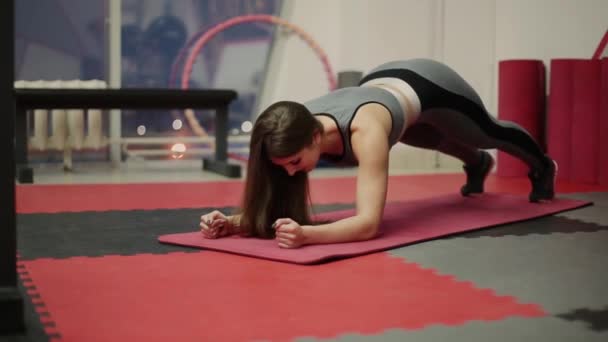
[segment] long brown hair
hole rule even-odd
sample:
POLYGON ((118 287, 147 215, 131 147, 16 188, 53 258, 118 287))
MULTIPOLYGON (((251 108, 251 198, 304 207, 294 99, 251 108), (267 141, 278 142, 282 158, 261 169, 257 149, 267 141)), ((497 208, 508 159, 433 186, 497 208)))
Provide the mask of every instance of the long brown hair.
POLYGON ((254 124, 250 142, 250 153, 246 177, 245 188, 240 211, 240 232, 247 236, 266 238, 274 238, 274 229, 270 226, 279 218, 290 218, 302 225, 311 224, 310 201, 307 172, 298 172, 290 177, 283 167, 273 164, 270 158, 284 158, 292 155, 312 144, 314 133, 323 132, 323 126, 304 105, 296 102, 282 101, 273 104, 263 111, 254 124))

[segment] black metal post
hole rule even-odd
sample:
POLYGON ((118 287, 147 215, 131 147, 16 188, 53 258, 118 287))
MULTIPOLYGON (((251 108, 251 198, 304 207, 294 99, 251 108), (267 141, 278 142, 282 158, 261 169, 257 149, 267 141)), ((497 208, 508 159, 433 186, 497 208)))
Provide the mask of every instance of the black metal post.
POLYGON ((203 158, 203 169, 221 174, 231 178, 239 178, 241 175, 241 170, 240 166, 228 163, 228 142, 227 144, 228 136, 228 106, 224 106, 216 109, 215 122, 215 134, 216 138, 215 151, 215 159, 207 158, 203 158))
POLYGON ((16 259, 16 223, 15 200, 15 122, 14 67, 14 0, 2 0, 0 4, 0 46, 4 47, 0 57, 0 112, 3 122, 0 126, 0 160, 4 161, 0 165, 0 194, 1 198, 0 203, 0 333, 11 333, 23 331, 24 325, 23 300, 17 286, 16 259))
POLYGON ((15 109, 16 115, 15 121, 16 137, 15 144, 16 142, 15 151, 16 164, 17 170, 17 178, 20 183, 33 183, 33 169, 29 166, 28 155, 28 145, 27 112, 26 108, 18 104, 15 109))
POLYGON ((216 123, 215 128, 215 133, 217 140, 215 147, 216 160, 221 161, 226 161, 228 156, 227 153, 228 122, 228 117, 227 108, 224 108, 217 110, 215 118, 216 123))

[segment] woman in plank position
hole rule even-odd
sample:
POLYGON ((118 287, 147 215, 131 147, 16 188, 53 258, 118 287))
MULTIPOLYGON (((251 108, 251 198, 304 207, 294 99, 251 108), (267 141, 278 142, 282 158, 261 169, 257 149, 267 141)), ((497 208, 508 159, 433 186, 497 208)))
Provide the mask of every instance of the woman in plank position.
POLYGON ((498 121, 489 114, 475 90, 451 68, 436 61, 423 59, 387 62, 375 68, 362 79, 358 87, 343 88, 302 104, 288 101, 277 102, 268 107, 257 119, 252 132, 244 195, 239 213, 229 217, 218 211, 202 216, 200 226, 204 238, 216 238, 238 233, 252 237, 276 239, 278 246, 284 248, 297 248, 303 245, 359 241, 373 238, 378 232, 386 199, 390 147, 399 142, 421 148, 435 150, 460 159, 466 174, 466 182, 459 191, 464 197, 484 192, 484 181, 494 164, 493 157, 483 149, 498 149, 517 157, 528 165, 531 184, 530 201, 537 202, 554 199, 554 181, 557 169, 555 162, 544 154, 540 146, 522 127, 510 122, 498 121), (320 159, 340 165, 358 166, 355 215, 335 222, 314 225, 311 221, 307 173, 314 169, 320 159))

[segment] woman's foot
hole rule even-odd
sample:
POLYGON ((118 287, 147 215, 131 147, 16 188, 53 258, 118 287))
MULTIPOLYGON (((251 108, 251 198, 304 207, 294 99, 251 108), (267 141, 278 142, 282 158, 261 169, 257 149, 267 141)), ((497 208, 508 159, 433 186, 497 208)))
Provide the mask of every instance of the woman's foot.
POLYGON ((473 194, 479 194, 484 192, 484 181, 494 165, 494 161, 491 155, 487 152, 482 150, 480 153, 480 161, 475 165, 467 165, 463 166, 467 177, 467 183, 461 187, 461 194, 464 196, 469 196, 473 194))
POLYGON ((542 171, 535 170, 529 172, 528 177, 530 179, 532 186, 532 190, 529 196, 529 201, 532 202, 548 201, 553 199, 555 195, 554 191, 555 181, 558 169, 557 163, 549 157, 547 165, 542 171))

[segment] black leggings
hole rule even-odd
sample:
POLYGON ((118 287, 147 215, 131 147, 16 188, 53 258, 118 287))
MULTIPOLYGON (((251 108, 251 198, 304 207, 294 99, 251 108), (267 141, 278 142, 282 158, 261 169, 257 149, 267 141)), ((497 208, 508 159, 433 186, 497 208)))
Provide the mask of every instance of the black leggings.
POLYGON ((411 86, 419 97, 421 105, 421 112, 418 118, 405 132, 401 139, 403 143, 417 147, 435 150, 455 157, 467 164, 475 164, 479 159, 479 149, 499 149, 522 160, 532 169, 541 169, 547 165, 548 159, 538 144, 527 131, 515 123, 497 120, 489 114, 475 90, 461 77, 454 71, 445 65, 432 60, 422 59, 389 62, 374 69, 361 80, 360 85, 373 79, 389 77, 403 80, 411 86))

